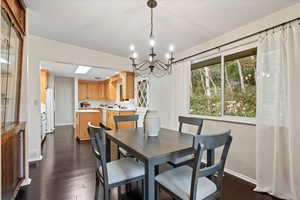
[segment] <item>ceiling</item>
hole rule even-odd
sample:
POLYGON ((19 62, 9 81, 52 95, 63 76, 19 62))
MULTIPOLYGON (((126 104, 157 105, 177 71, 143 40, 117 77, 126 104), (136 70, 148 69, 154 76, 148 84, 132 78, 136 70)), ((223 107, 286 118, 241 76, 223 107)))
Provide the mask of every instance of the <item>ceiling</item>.
POLYGON ((78 65, 73 64, 69 64, 54 62, 42 61, 41 64, 41 69, 47 69, 56 76, 65 77, 69 77, 74 78, 76 77, 81 80, 104 80, 112 76, 117 73, 118 73, 118 71, 110 70, 102 68, 97 67, 93 67, 85 74, 76 74, 74 73, 78 66, 78 65), (94 77, 99 77, 97 78, 94 77))
MULTIPOLYGON (((27 4, 30 9, 29 16, 29 32, 36 35, 88 48, 123 56, 129 56, 129 45, 134 43, 140 56, 148 53, 149 48, 148 39, 149 34, 150 10, 146 6, 146 0, 39 0, 26 0, 27 4)), ((158 54, 163 55, 168 49, 170 43, 174 44, 176 52, 189 48, 213 38, 240 26, 244 25, 279 10, 300 2, 300 0, 193 0, 158 0, 158 6, 154 11, 154 31, 157 45, 156 48, 158 54)))

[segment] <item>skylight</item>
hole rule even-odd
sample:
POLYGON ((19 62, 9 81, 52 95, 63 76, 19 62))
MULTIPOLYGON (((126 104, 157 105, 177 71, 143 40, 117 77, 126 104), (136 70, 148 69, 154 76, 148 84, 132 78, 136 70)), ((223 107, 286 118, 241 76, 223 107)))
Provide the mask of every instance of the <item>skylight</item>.
POLYGON ((86 74, 91 68, 92 67, 84 66, 78 66, 78 67, 75 72, 77 74, 86 74))

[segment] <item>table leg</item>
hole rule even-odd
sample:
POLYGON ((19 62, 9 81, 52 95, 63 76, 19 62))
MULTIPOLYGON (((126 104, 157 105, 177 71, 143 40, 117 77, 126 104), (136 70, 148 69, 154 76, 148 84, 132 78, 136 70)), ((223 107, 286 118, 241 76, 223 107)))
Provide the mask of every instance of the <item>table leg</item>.
POLYGON ((154 174, 155 168, 153 164, 151 161, 147 161, 146 163, 145 161, 145 175, 144 192, 144 200, 154 200, 155 198, 155 182, 154 178, 155 178, 154 174))
POLYGON ((111 141, 108 139, 106 139, 106 161, 109 162, 111 161, 111 141))

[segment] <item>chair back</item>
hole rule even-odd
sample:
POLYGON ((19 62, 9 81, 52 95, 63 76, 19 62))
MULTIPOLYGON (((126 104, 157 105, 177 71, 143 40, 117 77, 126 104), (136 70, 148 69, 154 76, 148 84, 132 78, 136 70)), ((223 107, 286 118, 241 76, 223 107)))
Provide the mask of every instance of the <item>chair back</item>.
POLYGON ((88 123, 88 132, 90 136, 90 143, 92 147, 92 150, 96 158, 97 163, 96 170, 101 170, 101 173, 99 174, 102 179, 101 181, 105 184, 108 184, 108 177, 107 168, 106 163, 107 165, 106 156, 106 147, 105 143, 106 139, 104 129, 100 127, 94 126, 90 123, 88 123))
POLYGON ((197 135, 200 135, 202 130, 203 123, 203 119, 199 118, 191 117, 187 117, 179 116, 178 120, 179 122, 179 132, 182 133, 182 130, 183 124, 193 125, 198 126, 197 133, 197 135))
POLYGON ((99 126, 105 130, 109 130, 107 131, 111 130, 112 130, 112 129, 106 126, 101 122, 100 121, 99 126))
POLYGON ((203 177, 208 177, 216 184, 217 188, 217 192, 215 194, 217 198, 221 193, 221 189, 223 180, 224 170, 225 165, 228 153, 232 140, 232 136, 230 135, 231 131, 230 130, 220 134, 210 135, 200 135, 194 137, 194 146, 196 153, 193 169, 192 181, 191 186, 191 191, 190 199, 195 200, 197 191, 198 178, 203 177), (205 151, 216 151, 214 150, 221 147, 223 148, 220 160, 214 164, 202 168, 201 161, 203 157, 205 151))
POLYGON ((135 126, 137 129, 137 122, 139 118, 139 115, 121 115, 117 116, 114 116, 115 125, 116 129, 119 129, 119 122, 131 122, 129 121, 135 122, 135 126))

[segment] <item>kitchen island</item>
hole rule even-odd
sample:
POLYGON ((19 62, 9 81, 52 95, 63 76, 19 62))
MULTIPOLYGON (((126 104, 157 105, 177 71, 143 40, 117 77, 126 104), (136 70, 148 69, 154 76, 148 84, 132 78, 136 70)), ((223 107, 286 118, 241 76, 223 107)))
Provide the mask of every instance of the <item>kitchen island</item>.
MULTIPOLYGON (((76 112, 76 126, 75 130, 76 138, 80 141, 88 140, 90 139, 87 131, 88 123, 88 122, 92 122, 93 125, 99 126, 100 122, 109 128, 113 130, 115 129, 115 127, 114 116, 119 115, 132 115, 136 113, 136 109, 121 108, 115 107, 111 108, 105 107, 87 107, 85 108, 80 108, 76 112)), ((120 122, 119 126, 121 129, 128 128, 134 128, 135 126, 134 122, 120 122)))
POLYGON ((102 123, 102 113, 101 109, 82 109, 76 111, 76 118, 75 135, 76 139, 80 142, 82 141, 89 140, 90 138, 87 130, 88 126, 88 122, 90 122, 94 125, 96 125, 98 126, 101 121, 102 123))

